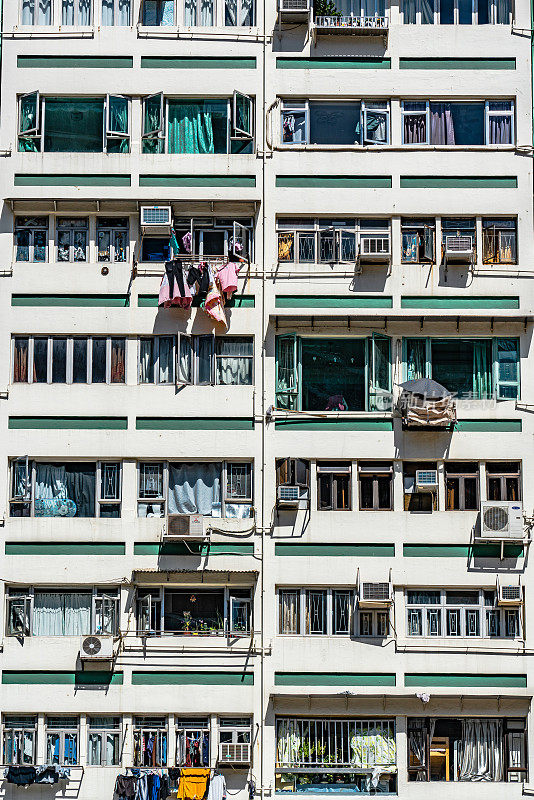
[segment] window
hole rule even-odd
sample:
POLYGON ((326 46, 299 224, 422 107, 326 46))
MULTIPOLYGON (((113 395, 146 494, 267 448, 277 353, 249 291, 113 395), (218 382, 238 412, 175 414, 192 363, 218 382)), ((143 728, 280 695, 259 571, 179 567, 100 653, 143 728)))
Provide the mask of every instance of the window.
POLYGON ((54 337, 14 336, 13 341, 13 383, 90 383, 125 384, 125 356, 126 340, 122 338, 88 337, 54 337))
MULTIPOLYGON (((143 108, 142 153, 193 154, 232 154, 253 152, 253 138, 254 102, 252 98, 236 91, 232 97, 220 99, 190 98, 185 99, 165 98, 162 92, 143 98, 143 108)), ((185 25, 197 25, 197 13, 205 20, 204 25, 213 25, 213 8, 209 1, 201 4, 201 0, 186 0, 186 18, 193 21, 186 21, 185 25)))
POLYGON ((309 461, 295 458, 276 459, 276 470, 277 488, 288 486, 292 487, 296 486, 300 488, 299 496, 301 500, 309 500, 310 474, 310 465, 309 461))
POLYGON ((167 750, 168 746, 167 731, 167 722, 165 717, 140 717, 138 716, 134 718, 134 754, 133 761, 135 767, 165 767, 167 764, 167 750))
POLYGON ((483 775, 484 782, 519 782, 527 779, 526 745, 526 720, 519 719, 471 717, 467 718, 408 718, 408 781, 449 781, 478 782, 483 775))
POLYGON ((84 517, 119 518, 121 513, 121 465, 117 462, 46 463, 40 462, 29 462, 13 460, 11 464, 11 486, 10 517, 84 517))
POLYGON ((34 765, 36 761, 37 723, 37 717, 32 715, 22 716, 6 715, 3 719, 3 763, 7 765, 15 765, 19 766, 28 765, 34 765))
MULTIPOLYGON (((233 219, 208 217, 200 218, 174 218, 174 226, 178 245, 184 254, 191 252, 192 256, 199 256, 238 261, 245 259, 253 260, 253 221, 250 217, 233 219), (184 240, 187 242, 187 250, 184 240)), ((166 262, 171 256, 169 238, 144 236, 141 245, 141 262, 166 262)))
POLYGON ((179 717, 176 721, 176 766, 209 767, 210 763, 210 721, 208 717, 190 718, 185 718, 179 717))
MULTIPOLYGON (((108 95, 104 97, 40 97, 39 92, 35 91, 19 97, 18 134, 18 150, 25 152, 93 152, 126 153, 130 151, 130 135, 129 131, 130 99, 119 95, 108 95)), ((86 3, 90 6, 90 0, 65 0, 71 9, 86 3)))
POLYGON ((91 10, 92 4, 91 0, 62 0, 62 25, 89 26, 91 23, 91 10))
POLYGON ((276 769, 275 779, 277 789, 293 792, 306 791, 305 787, 311 783, 322 787, 331 786, 330 791, 345 790, 368 794, 371 774, 379 774, 376 793, 396 793, 396 754, 395 723, 393 719, 305 718, 276 717, 276 769))
POLYGON ((352 628, 352 610, 354 599, 353 591, 349 589, 298 589, 285 588, 278 590, 279 614, 279 633, 283 635, 350 635, 352 628))
POLYGON ((15 261, 20 262, 43 263, 47 261, 48 243, 48 217, 24 217, 18 216, 15 220, 15 261))
POLYGON ((88 259, 88 218, 58 218, 57 223, 57 262, 86 262, 88 259))
POLYGON ((516 338, 504 339, 438 339, 410 338, 404 340, 405 380, 427 377, 434 379, 461 398, 474 399, 487 399, 494 396, 499 400, 520 398, 519 343, 516 338))
POLYGON ((501 263, 506 264, 513 264, 517 263, 517 223, 516 219, 482 219, 482 234, 483 264, 501 263))
POLYGON ((281 107, 281 144, 298 145, 311 144, 326 145, 389 144, 390 113, 389 100, 369 100, 356 101, 343 101, 283 100, 281 107))
MULTIPOLYGON (((227 718, 221 717, 219 720, 219 745, 230 744, 251 744, 251 717, 243 717, 227 718)), ((221 763, 225 763, 221 752, 219 757, 221 763)))
POLYGON ((79 721, 78 717, 70 717, 48 716, 46 719, 46 763, 66 766, 77 765, 79 758, 78 751, 79 721))
POLYGON ((131 0, 102 0, 102 25, 107 26, 127 26, 131 25, 131 0))
POLYGON ((327 264, 350 264, 354 265, 359 255, 382 255, 390 253, 390 222, 386 219, 299 219, 283 218, 277 220, 278 244, 278 263, 327 264))
POLYGON ((521 462, 486 462, 487 499, 491 501, 517 501, 521 499, 521 462))
POLYGON ((445 469, 446 501, 446 510, 478 510, 479 506, 479 472, 478 463, 474 462, 445 462, 445 469))
POLYGON ((437 466, 436 462, 403 462, 404 505, 404 510, 412 512, 422 511, 423 512, 436 511, 438 507, 437 487, 428 488, 424 490, 416 484, 416 473, 420 470, 435 470, 437 475, 437 466))
POLYGON ((21 15, 20 20, 22 25, 50 25, 52 21, 52 4, 53 0, 21 0, 21 15))
POLYGON ((389 611, 366 610, 358 612, 358 635, 361 637, 386 638, 389 633, 389 611))
POLYGON ((162 619, 162 610, 163 606, 162 599, 162 592, 158 589, 137 589, 137 629, 140 636, 147 635, 159 635, 162 631, 163 620, 162 619))
POLYGON ((6 633, 10 636, 82 636, 92 634, 101 634, 116 635, 119 629, 119 594, 116 588, 95 588, 62 590, 10 587, 7 591, 7 608, 6 633))
POLYGON ((201 335, 195 336, 179 334, 179 354, 177 362, 177 379, 179 383, 202 385, 212 384, 229 386, 236 385, 252 385, 253 379, 253 338, 241 336, 237 337, 215 337, 211 335, 201 335))
POLYGON ((175 383, 174 367, 175 363, 175 336, 158 336, 154 337, 144 337, 139 340, 139 384, 153 383, 167 385, 175 383))
POLYGON ((142 11, 143 11, 142 20, 142 24, 146 26, 170 26, 174 25, 174 0, 143 0, 142 11))
POLYGON ((384 411, 391 410, 391 343, 389 337, 378 334, 365 338, 345 338, 303 337, 289 334, 277 337, 276 382, 277 407, 295 410, 318 411, 384 411))
POLYGON ((493 101, 439 102, 425 100, 412 101, 404 100, 401 106, 403 121, 403 144, 455 145, 459 146, 512 144, 515 140, 514 121, 514 102, 510 100, 502 101, 493 101))
POLYGON ((178 635, 219 635, 223 634, 236 636, 249 635, 251 631, 252 621, 251 589, 236 589, 228 587, 221 589, 210 589, 190 587, 186 589, 137 589, 137 616, 140 635, 144 634, 159 635, 163 633, 178 635))
POLYGON ((98 262, 126 262, 128 258, 128 218, 107 218, 99 217, 97 220, 97 236, 98 262))
POLYGON ((407 625, 407 634, 411 637, 496 638, 515 638, 520 636, 520 618, 519 609, 502 609, 496 605, 496 594, 494 590, 438 590, 415 589, 406 591, 407 625))
POLYGON ((393 506, 393 468, 391 463, 371 462, 358 462, 358 473, 360 500, 360 510, 392 510, 393 506))
POLYGON ((321 462, 317 464, 317 480, 318 510, 351 510, 351 464, 348 462, 321 462))
POLYGON ((120 765, 121 761, 120 742, 120 717, 106 716, 90 716, 88 719, 88 751, 87 762, 89 766, 115 766, 120 765))
POLYGON ((252 505, 253 490, 252 485, 252 464, 244 462, 228 462, 150 463, 139 463, 139 482, 138 517, 163 516, 165 512, 165 498, 164 487, 167 486, 167 514, 201 514, 219 518, 249 518, 253 512, 252 505))
POLYGON ((402 253, 401 256, 402 263, 435 263, 436 259, 435 250, 435 220, 431 218, 401 218, 402 253))

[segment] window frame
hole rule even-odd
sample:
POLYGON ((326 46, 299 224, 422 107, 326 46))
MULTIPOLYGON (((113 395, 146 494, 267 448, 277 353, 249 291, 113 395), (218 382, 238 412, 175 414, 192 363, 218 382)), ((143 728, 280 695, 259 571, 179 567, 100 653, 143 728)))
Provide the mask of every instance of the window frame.
POLYGON ((89 233, 90 227, 89 216, 81 217, 61 217, 57 216, 55 220, 55 262, 60 265, 67 264, 89 264, 90 244, 89 233), (75 232, 84 231, 86 235, 85 238, 85 257, 82 259, 74 259, 75 251, 74 238, 75 232), (69 259, 59 259, 59 236, 60 232, 69 232, 70 243, 69 244, 69 259), (60 226, 58 222, 62 219, 81 220, 85 220, 86 224, 84 227, 80 226, 70 225, 60 226))
POLYGON ((482 234, 481 238, 482 254, 482 265, 517 265, 518 261, 518 222, 517 217, 496 217, 494 218, 482 217, 482 234), (501 239, 500 232, 513 233, 515 253, 515 258, 510 260, 502 259, 502 252, 503 248, 500 241, 501 239), (494 251, 499 255, 493 260, 485 256, 487 247, 486 242, 490 231, 493 231, 494 238, 498 239, 498 244, 494 251), (488 225, 483 224, 492 220, 497 222, 500 218, 504 221, 512 221, 515 227, 505 228, 494 225, 493 229, 488 225))
POLYGON ((168 386, 175 386, 179 381, 177 375, 177 361, 178 357, 177 346, 177 338, 175 334, 158 334, 150 336, 139 336, 137 340, 137 359, 138 363, 137 374, 137 383, 141 386, 147 385, 168 386), (166 381, 160 380, 161 373, 159 361, 160 359, 160 344, 162 338, 172 340, 172 355, 171 360, 172 376, 170 380, 166 381), (153 380, 141 381, 141 341, 152 341, 152 355, 151 364, 153 376, 153 380))
POLYGON ((38 716, 33 714, 23 715, 8 714, 4 713, 2 716, 2 755, 3 763, 9 766, 27 766, 36 764, 37 754, 38 722, 38 716), (32 747, 32 757, 30 762, 24 762, 24 737, 29 734, 31 735, 32 747), (13 741, 16 739, 18 743, 16 750, 19 756, 18 760, 12 758, 9 762, 7 758, 7 741, 9 736, 11 736, 11 745, 12 755, 14 755, 13 741), (12 719, 13 723, 20 722, 24 717, 33 718, 33 727, 19 724, 7 724, 12 719))
MULTIPOLYGON (((466 27, 469 25, 509 25, 511 15, 513 18, 513 9, 511 3, 508 15, 508 20, 505 22, 497 22, 497 5, 496 0, 492 1, 489 8, 489 18, 488 23, 478 23, 478 4, 477 0, 473 0, 471 10, 471 22, 464 24, 459 22, 459 0, 453 0, 453 21, 451 26, 459 26, 466 27)), ((403 5, 400 9, 400 15, 402 15, 402 24, 410 25, 412 24, 423 25, 448 25, 440 22, 440 13, 439 2, 432 0, 433 18, 433 22, 425 23, 422 22, 422 5, 421 0, 417 0, 416 7, 416 20, 414 24, 405 19, 405 13, 403 5)))
POLYGON ((352 462, 348 461, 344 462, 326 462, 318 461, 316 464, 317 506, 317 511, 352 511, 352 462), (339 508, 337 504, 337 498, 340 487, 338 481, 344 477, 347 483, 347 502, 345 507, 339 508), (328 485, 326 493, 329 497, 323 497, 321 476, 327 476, 328 485), (322 501, 330 499, 327 505, 321 505, 322 501))
POLYGON ((523 624, 522 608, 506 609, 498 606, 494 588, 490 591, 494 591, 495 599, 493 605, 486 604, 485 593, 489 590, 472 588, 466 589, 448 589, 436 588, 428 589, 406 588, 404 595, 404 603, 406 615, 406 639, 445 639, 455 641, 460 639, 465 640, 477 639, 500 640, 519 640, 522 634, 523 624), (439 593, 439 602, 434 604, 428 603, 409 603, 408 598, 409 591, 430 591, 439 593), (477 592, 479 600, 475 603, 447 603, 447 591, 466 592, 477 592), (517 625, 515 637, 505 635, 507 620, 506 614, 510 610, 517 616, 517 625), (477 612, 479 629, 478 634, 467 634, 469 612, 477 612), (433 634, 429 632, 429 611, 436 611, 436 619, 439 619, 439 633, 433 634), (490 635, 489 614, 498 614, 499 624, 499 636, 490 635), (449 612, 454 613, 459 624, 459 634, 448 634, 449 612), (421 634, 411 632, 410 613, 415 613, 419 615, 421 634))
POLYGON ((476 462, 478 467, 476 472, 464 471, 448 471, 448 467, 453 464, 459 466, 462 462, 457 461, 444 461, 444 468, 445 498, 445 511, 478 511, 480 508, 480 467, 479 462, 476 462), (476 505, 475 509, 465 508, 466 500, 465 480, 475 479, 476 505), (448 480, 458 480, 458 509, 451 507, 449 501, 448 480))
MULTIPOLYGON (((16 215, 14 219, 13 230, 13 262, 17 264, 44 264, 49 263, 49 226, 50 220, 48 215, 42 215, 43 220, 46 219, 46 226, 33 226, 17 224, 17 220, 22 219, 31 219, 32 215, 16 215), (29 236, 28 253, 28 260, 19 260, 17 257, 17 252, 19 248, 17 241, 17 232, 27 232, 29 236), (46 237, 45 250, 45 256, 44 260, 35 260, 35 233, 40 233, 44 232, 46 237)), ((36 219, 42 216, 37 214, 32 216, 36 219)))
MULTIPOLYGON (((130 221, 128 216, 125 217, 126 221, 126 226, 112 225, 101 226, 99 223, 100 219, 113 219, 115 218, 101 217, 96 216, 96 223, 95 243, 97 254, 97 263, 102 264, 110 264, 114 263, 121 264, 125 264, 129 262, 130 240, 130 221), (110 239, 109 252, 110 256, 109 260, 101 259, 100 257, 99 236, 100 232, 109 234, 110 239), (115 235, 118 233, 125 233, 126 238, 125 251, 125 259, 117 259, 116 254, 116 246, 115 235)), ((123 217, 117 217, 116 220, 123 219, 123 217)))
POLYGON ((91 724, 91 720, 104 719, 104 715, 88 715, 87 722, 87 766, 94 766, 104 767, 115 766, 121 766, 122 760, 122 755, 121 751, 122 745, 122 721, 120 715, 111 715, 111 717, 117 720, 117 726, 112 727, 100 725, 96 726, 91 724), (118 756, 117 761, 113 760, 112 763, 108 763, 106 756, 107 749, 106 746, 106 737, 110 735, 117 739, 117 746, 112 749, 117 750, 118 756), (97 736, 100 740, 100 749, 102 756, 101 760, 99 764, 92 763, 90 755, 91 751, 91 736, 97 736))
POLYGON ((390 637, 391 627, 391 620, 390 609, 376 609, 366 608, 364 609, 358 609, 355 619, 356 630, 355 634, 358 638, 369 639, 384 639, 390 637), (370 623, 367 629, 364 628, 363 621, 363 617, 368 617, 370 623))
MULTIPOLYGON (((168 719, 166 715, 155 715, 152 717, 145 715, 135 715, 133 721, 133 738, 134 746, 132 763, 136 763, 136 734, 139 742, 141 742, 145 734, 152 734, 154 738, 154 748, 157 742, 157 752, 161 754, 163 741, 165 740, 166 759, 160 758, 154 759, 155 763, 152 765, 137 764, 136 766, 143 768, 143 766, 166 767, 169 759, 169 732, 168 719), (159 718, 163 721, 163 725, 156 726, 149 723, 159 718)), ((140 753, 142 756, 142 749, 140 753)))
POLYGON ((93 385, 92 374, 92 358, 93 350, 92 345, 94 339, 106 339, 106 361, 105 368, 106 378, 104 382, 97 381, 94 385, 125 386, 127 382, 127 344, 128 338, 124 336, 94 336, 72 335, 65 336, 57 335, 35 334, 23 335, 13 334, 11 340, 11 383, 18 385, 28 384, 47 385, 55 384, 60 385, 93 385), (28 381, 15 381, 15 339, 28 339, 28 381), (47 340, 47 361, 46 365, 47 381, 33 381, 34 365, 34 339, 47 340), (66 340, 66 381, 53 381, 53 340, 66 340), (79 341, 85 341, 87 357, 87 381, 73 381, 74 359, 74 340, 79 341), (123 341, 125 358, 124 369, 124 381, 111 381, 112 345, 113 341, 123 341))
POLYGON ((518 497, 518 501, 522 501, 522 461, 516 462, 503 462, 506 463, 516 463, 518 468, 516 472, 496 471, 494 472, 487 468, 491 467, 492 463, 504 463, 502 462, 486 462, 486 497, 491 500, 490 495, 490 480, 500 480, 500 485, 499 492, 500 498, 494 502, 507 501, 506 480, 511 479, 517 480, 518 497))
POLYGON ((355 610, 356 599, 354 590, 351 586, 319 587, 312 587, 308 586, 294 587, 281 585, 276 587, 277 617, 277 636, 302 636, 314 638, 319 637, 336 637, 345 636, 350 639, 355 635, 354 628, 356 615, 355 610), (312 593, 321 593, 323 597, 323 631, 311 631, 308 620, 309 598, 312 593), (296 630, 289 632, 284 631, 282 612, 283 607, 282 598, 286 592, 296 597, 296 630), (346 594, 348 598, 347 610, 348 610, 347 631, 339 631, 336 616, 336 593, 346 594))
POLYGON ((89 9, 89 21, 87 25, 83 25, 79 23, 79 17, 81 13, 80 6, 80 0, 73 0, 73 14, 74 20, 72 24, 70 24, 64 21, 65 4, 69 0, 61 0, 60 6, 61 16, 61 25, 67 27, 90 28, 94 28, 94 0, 90 0, 89 9))
POLYGON ((186 739, 203 739, 208 738, 208 763, 212 749, 210 720, 209 716, 203 717, 196 719, 194 717, 176 716, 174 726, 176 746, 175 751, 175 766, 180 767, 185 767, 187 763, 179 758, 181 752, 185 752, 185 743, 186 739))
POLYGON ((111 0, 113 7, 113 21, 112 25, 104 25, 103 21, 102 4, 100 10, 100 23, 103 27, 107 28, 112 27, 118 27, 123 28, 132 26, 132 14, 133 10, 132 5, 133 5, 132 0, 128 0, 128 10, 129 20, 126 25, 119 25, 116 21, 119 15, 119 0, 111 0))
MULTIPOLYGON (((80 719, 78 715, 74 715, 77 720, 77 727, 66 726, 60 727, 50 726, 49 719, 60 719, 60 714, 56 717, 48 714, 45 720, 45 753, 48 754, 49 744, 51 737, 59 735, 59 759, 57 762, 53 761, 49 762, 47 757, 47 763, 57 764, 61 766, 77 766, 80 762, 80 719), (74 737, 76 749, 76 759, 73 761, 65 761, 65 741, 67 736, 74 737)), ((65 717, 66 720, 71 718, 65 717)))
POLYGON ((358 462, 357 469, 358 493, 359 502, 358 511, 392 511, 394 506, 394 471, 392 462, 385 462, 381 471, 379 462, 374 463, 370 462, 358 462), (373 504, 373 508, 363 508, 362 503, 362 487, 361 480, 365 478, 372 478, 373 504), (389 491, 390 501, 388 507, 380 506, 379 487, 379 478, 387 478, 389 475, 389 491))

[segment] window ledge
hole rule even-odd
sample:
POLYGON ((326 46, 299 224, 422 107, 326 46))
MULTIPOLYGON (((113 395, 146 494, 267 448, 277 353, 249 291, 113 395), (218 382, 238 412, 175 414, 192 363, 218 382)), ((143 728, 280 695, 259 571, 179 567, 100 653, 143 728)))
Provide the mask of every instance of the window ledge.
POLYGON ((173 37, 178 38, 181 36, 198 37, 214 36, 218 37, 223 36, 227 36, 230 38, 237 38, 250 37, 257 38, 261 36, 258 26, 187 26, 183 25, 175 26, 150 26, 138 25, 137 28, 138 35, 144 37, 173 37))
POLYGON ((95 33, 95 26, 24 26, 14 26, 11 32, 8 36, 29 38, 36 37, 51 36, 55 37, 59 36, 67 38, 72 37, 93 37, 95 33))
POLYGON ((291 411, 278 409, 269 417, 273 420, 280 419, 290 419, 321 418, 338 420, 349 419, 385 419, 390 420, 393 416, 393 412, 348 411, 291 411))
POLYGON ((445 151, 456 152, 460 151, 471 152, 516 152, 516 145, 429 145, 371 144, 359 144, 355 143, 346 145, 338 144, 281 144, 272 146, 277 151, 321 152, 319 151, 333 152, 337 151, 348 152, 396 151, 401 152, 440 152, 445 151))

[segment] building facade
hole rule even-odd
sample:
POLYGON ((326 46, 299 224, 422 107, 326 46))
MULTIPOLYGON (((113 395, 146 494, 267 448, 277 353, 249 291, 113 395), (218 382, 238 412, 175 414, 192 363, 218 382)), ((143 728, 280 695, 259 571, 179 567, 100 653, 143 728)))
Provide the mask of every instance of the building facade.
MULTIPOLYGON (((435 797, 521 797, 533 782, 531 589, 528 558, 532 508, 533 289, 531 11, 525 0, 400 0, 306 4, 306 0, 205 0, 12 0, 2 9, 1 106, 0 435, 2 641, 0 698, 4 767, 56 764, 71 771, 54 787, 30 786, 32 797, 113 798, 116 777, 131 767, 155 770, 202 765, 224 775, 229 797, 348 794, 424 797, 431 780, 435 797), (239 262, 237 291, 210 309, 190 268, 217 271, 239 262), (157 304, 166 263, 177 248, 180 262, 171 307, 157 304)), ((16 798, 22 789, 3 780, 3 797, 16 798)))

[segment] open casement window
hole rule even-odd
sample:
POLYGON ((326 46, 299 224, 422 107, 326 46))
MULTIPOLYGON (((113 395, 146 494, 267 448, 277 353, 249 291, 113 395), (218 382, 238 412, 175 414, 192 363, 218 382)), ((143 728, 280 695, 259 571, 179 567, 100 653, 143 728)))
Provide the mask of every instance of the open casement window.
POLYGON ((12 716, 4 716, 3 725, 3 763, 7 765, 15 765, 19 766, 28 765, 34 765, 36 761, 37 719, 37 715, 31 716, 14 715, 12 716))
POLYGON ((243 260, 248 262, 250 258, 249 247, 249 229, 238 222, 234 220, 233 225, 233 234, 231 242, 231 254, 235 259, 239 261, 243 260))
POLYGON ((129 152, 130 146, 129 119, 129 99, 120 95, 108 95, 106 99, 106 137, 107 141, 106 146, 107 152, 129 152))
POLYGON ((230 633, 236 635, 247 635, 251 632, 252 626, 252 603, 250 590, 230 590, 228 599, 229 605, 229 611, 228 624, 230 633))
POLYGON ((299 387, 298 372, 298 341, 295 333, 278 337, 276 345, 277 349, 276 368, 276 404, 278 408, 290 410, 297 410, 298 406, 299 387))
POLYGON ((368 411, 390 411, 392 406, 391 385, 391 341, 390 337, 375 333, 368 340, 369 391, 368 406, 368 411))
POLYGON ((390 115, 389 102, 384 101, 369 100, 362 102, 363 130, 363 144, 389 144, 390 115))
POLYGON ((29 589, 16 588, 10 588, 8 591, 7 603, 6 632, 7 636, 29 637, 31 634, 31 608, 32 600, 29 589))
POLYGON ((254 120, 253 118, 254 108, 253 98, 234 89, 232 108, 233 112, 232 121, 232 138, 242 140, 250 140, 253 138, 254 120))
POLYGON ((423 232, 423 255, 426 261, 433 263, 435 262, 435 235, 434 230, 430 225, 425 225, 423 232))
POLYGON ((520 370, 519 341, 515 338, 498 338, 493 340, 493 349, 494 379, 497 399, 501 400, 520 399, 520 370))
POLYGON ((139 635, 156 635, 161 634, 162 626, 162 600, 160 590, 154 589, 139 589, 137 595, 137 629, 139 635))
POLYGON ((309 461, 297 458, 283 458, 276 461, 277 486, 286 486, 284 485, 297 486, 309 490, 310 480, 310 465, 309 461))
POLYGON ((42 150, 41 135, 41 103, 39 91, 33 91, 19 97, 18 126, 18 150, 24 152, 38 152, 42 150))
POLYGON ((165 126, 164 99, 163 93, 160 92, 143 98, 142 151, 145 153, 163 153, 165 148, 165 134, 164 130, 165 126))
POLYGON ((96 635, 117 635, 119 628, 119 596, 117 591, 105 593, 97 589, 93 599, 93 630, 96 635))

